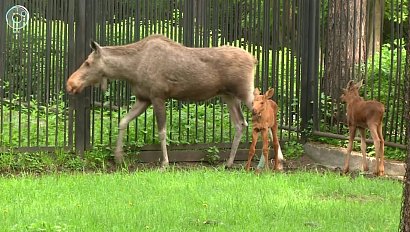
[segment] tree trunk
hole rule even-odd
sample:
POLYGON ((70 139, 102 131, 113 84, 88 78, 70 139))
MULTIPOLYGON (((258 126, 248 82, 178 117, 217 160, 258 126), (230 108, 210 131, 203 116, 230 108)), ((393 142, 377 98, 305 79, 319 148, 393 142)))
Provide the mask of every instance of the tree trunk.
MULTIPOLYGON (((405 85, 406 89, 405 93, 406 95, 406 105, 407 139, 407 150, 406 169, 406 173, 404 179, 403 202, 401 212, 402 212, 401 219, 400 227, 400 231, 406 232, 410 232, 410 70, 407 70, 405 85)), ((406 64, 408 68, 410 64, 410 16, 409 18, 409 30, 407 36, 407 50, 406 54, 407 58, 406 64)), ((410 12, 410 3, 408 6, 410 12)))
POLYGON ((325 61, 325 71, 322 84, 322 88, 327 95, 332 97, 333 101, 338 101, 341 93, 341 88, 346 86, 347 82, 351 79, 360 79, 358 71, 354 69, 355 65, 366 59, 366 42, 367 0, 354 0, 350 1, 336 0, 329 0, 327 34, 325 61))
POLYGON ((367 47, 367 53, 368 57, 370 57, 374 54, 380 51, 381 39, 381 32, 383 19, 382 4, 382 0, 376 0, 374 1, 370 1, 369 4, 369 9, 367 21, 368 25, 367 36, 368 40, 367 47))

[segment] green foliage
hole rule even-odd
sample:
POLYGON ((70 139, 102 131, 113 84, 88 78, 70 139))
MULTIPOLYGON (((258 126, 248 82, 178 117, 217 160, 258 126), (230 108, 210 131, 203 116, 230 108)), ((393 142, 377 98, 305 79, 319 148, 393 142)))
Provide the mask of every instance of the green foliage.
POLYGON ((401 1, 393 0, 385 0, 384 3, 384 14, 389 21, 392 21, 398 23, 404 23, 409 20, 407 20, 409 15, 408 8, 408 0, 399 0, 401 1))
POLYGON ((63 167, 65 170, 78 171, 76 172, 83 171, 84 171, 86 167, 86 161, 82 159, 78 156, 69 156, 66 161, 63 165, 63 167))
POLYGON ((213 165, 217 164, 220 160, 220 158, 219 153, 220 153, 219 149, 215 146, 210 146, 206 151, 206 155, 204 160, 210 164, 213 165))
POLYGON ((285 144, 283 153, 286 159, 296 159, 301 157, 304 153, 304 149, 302 144, 296 141, 287 141, 285 144))
POLYGON ((105 171, 107 166, 107 161, 111 156, 111 151, 107 149, 108 150, 103 150, 100 148, 99 150, 98 148, 92 151, 86 151, 84 155, 84 159, 86 160, 86 167, 92 170, 96 170, 100 169, 105 171))
MULTIPOLYGON (((374 56, 369 58, 367 62, 372 65, 367 67, 367 77, 366 75, 367 82, 365 86, 363 86, 366 90, 367 95, 371 98, 376 97, 386 104, 390 101, 396 100, 391 97, 391 91, 396 91, 400 93, 404 92, 403 85, 405 78, 406 57, 405 40, 403 39, 396 39, 390 43, 383 44, 381 52, 376 53, 374 56), (378 93, 373 92, 378 89, 378 93)), ((362 69, 367 66, 362 65, 362 69)), ((361 73, 365 73, 364 69, 361 73)))

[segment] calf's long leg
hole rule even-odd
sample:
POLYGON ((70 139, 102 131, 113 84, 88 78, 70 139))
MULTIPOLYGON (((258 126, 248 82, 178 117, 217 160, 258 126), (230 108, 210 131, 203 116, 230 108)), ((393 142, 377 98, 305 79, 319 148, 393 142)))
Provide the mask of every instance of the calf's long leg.
POLYGON ((158 134, 161 146, 163 157, 161 164, 161 168, 165 168, 169 166, 169 162, 166 143, 166 117, 165 100, 160 98, 156 98, 152 100, 151 99, 156 118, 157 120, 158 134))
POLYGON ((232 143, 230 155, 227 161, 226 166, 227 168, 231 167, 234 161, 237 150, 241 137, 242 137, 243 129, 244 128, 248 125, 242 113, 240 105, 240 100, 236 98, 229 96, 222 96, 223 99, 227 104, 230 114, 231 118, 234 123, 236 129, 234 139, 232 143))
MULTIPOLYGON (((285 160, 283 156, 283 154, 281 150, 280 143, 278 143, 278 158, 281 164, 283 160, 285 160)), ((270 134, 270 139, 271 137, 272 143, 274 141, 274 132, 271 131, 274 129, 270 129, 272 130, 269 130, 270 134)), ((276 138, 277 136, 277 134, 275 134, 276 138)), ((277 132, 277 129, 276 130, 277 132)))
POLYGON ((351 152, 353 147, 353 143, 356 131, 356 127, 354 126, 349 126, 349 141, 346 156, 345 154, 345 158, 343 172, 346 173, 349 171, 349 165, 351 152))
POLYGON ((366 135, 364 127, 359 129, 361 136, 361 145, 362 159, 362 163, 363 171, 365 171, 365 172, 369 170, 368 165, 367 159, 366 156, 366 135))
POLYGON ((137 100, 130 110, 121 120, 119 124, 119 132, 117 138, 117 143, 115 153, 115 159, 116 163, 121 163, 123 160, 123 139, 125 130, 130 121, 137 117, 147 109, 147 108, 150 104, 150 102, 146 101, 137 100))
POLYGON ((252 132, 252 143, 251 143, 248 155, 248 158, 246 166, 246 170, 249 171, 251 164, 253 158, 255 154, 255 149, 258 138, 258 131, 254 129, 252 132))
POLYGON ((262 148, 263 154, 263 156, 266 162, 265 163, 265 170, 269 170, 269 164, 268 160, 269 150, 269 141, 268 132, 268 128, 261 130, 263 145, 263 150, 262 148))
POLYGON ((380 168, 382 166, 381 161, 381 140, 378 135, 378 129, 376 125, 374 126, 369 126, 369 129, 374 143, 376 155, 376 168, 374 174, 377 175, 383 175, 384 173, 384 169, 382 174, 380 168))
POLYGON ((271 128, 269 131, 273 130, 272 131, 273 137, 272 139, 273 147, 275 155, 275 162, 274 169, 277 170, 281 170, 283 169, 282 162, 283 156, 282 159, 279 157, 279 153, 280 147, 277 135, 276 134, 277 129, 277 125, 276 128, 271 128))
MULTIPOLYGON (((278 153, 277 151, 278 157, 278 165, 277 170, 283 170, 283 161, 285 160, 282 153, 281 148, 279 141, 278 142, 278 153)), ((264 167, 265 164, 265 160, 263 154, 260 159, 257 167, 260 168, 264 167)), ((274 139, 272 129, 270 129, 269 132, 270 138, 273 143, 274 139)), ((275 151, 275 155, 276 157, 276 153, 275 151)), ((277 135, 276 136, 277 138, 277 135)))

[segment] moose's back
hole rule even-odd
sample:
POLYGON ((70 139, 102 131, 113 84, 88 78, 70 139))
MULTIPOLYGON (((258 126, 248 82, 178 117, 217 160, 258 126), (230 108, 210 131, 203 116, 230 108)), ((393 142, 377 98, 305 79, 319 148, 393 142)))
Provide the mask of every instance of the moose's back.
POLYGON ((136 95, 151 95, 160 96, 163 98, 174 98, 180 100, 204 100, 212 97, 216 95, 233 95, 243 100, 246 96, 237 96, 253 91, 253 76, 256 60, 252 55, 240 48, 226 46, 211 48, 189 48, 181 45, 163 36, 156 36, 145 42, 144 46, 138 51, 138 57, 133 53, 134 58, 126 59, 132 62, 131 66, 136 68, 128 75, 132 76, 133 87, 136 95))

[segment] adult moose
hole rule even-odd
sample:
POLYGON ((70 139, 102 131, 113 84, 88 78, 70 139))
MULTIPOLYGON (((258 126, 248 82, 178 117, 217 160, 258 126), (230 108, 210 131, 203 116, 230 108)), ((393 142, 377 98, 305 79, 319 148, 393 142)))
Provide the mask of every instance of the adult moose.
POLYGON ((116 162, 122 162, 123 156, 123 136, 128 123, 145 111, 152 104, 157 121, 159 138, 163 155, 162 168, 169 165, 166 143, 166 114, 165 101, 170 98, 191 101, 202 101, 219 95, 227 104, 231 118, 235 126, 236 130, 229 158, 225 166, 231 167, 233 163, 243 130, 248 125, 241 110, 241 101, 251 110, 253 98, 254 80, 254 71, 257 61, 252 55, 240 48, 225 46, 210 48, 188 48, 161 35, 152 35, 132 44, 120 46, 100 46, 95 42, 91 42, 92 52, 81 66, 68 78, 66 88, 69 94, 79 93, 87 86, 99 84, 103 87, 107 85, 107 79, 117 79, 127 81, 130 85, 133 93, 137 100, 128 113, 120 120, 115 156, 116 162))
POLYGON ((356 84, 351 79, 347 85, 347 89, 343 89, 343 93, 341 96, 341 100, 346 103, 347 113, 347 121, 349 129, 349 142, 343 170, 346 174, 349 170, 349 161, 352 149, 354 136, 355 138, 356 129, 359 129, 361 136, 361 150, 363 158, 362 163, 364 171, 368 171, 368 166, 366 156, 366 136, 365 129, 368 128, 373 139, 376 156, 376 164, 375 175, 384 175, 384 141, 382 131, 382 122, 385 109, 383 104, 377 101, 371 100, 365 100, 359 96, 359 90, 363 83, 363 80, 356 84))

